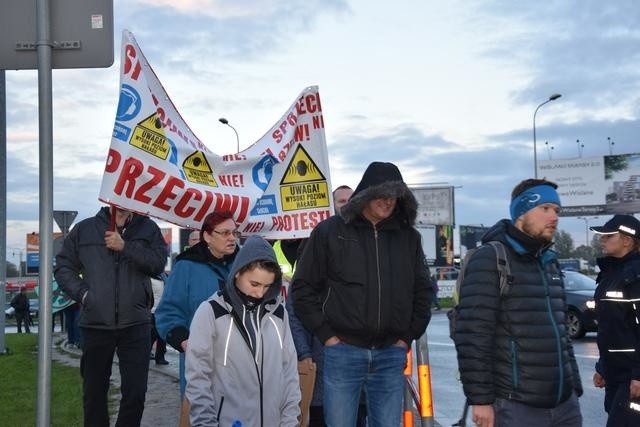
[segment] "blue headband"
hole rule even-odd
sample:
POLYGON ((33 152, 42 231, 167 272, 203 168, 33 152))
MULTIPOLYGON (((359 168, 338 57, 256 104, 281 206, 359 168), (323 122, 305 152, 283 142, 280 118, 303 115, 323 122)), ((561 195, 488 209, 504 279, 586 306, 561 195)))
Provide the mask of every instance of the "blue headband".
POLYGON ((553 187, 549 185, 538 185, 523 192, 513 199, 510 205, 510 210, 511 218, 513 222, 522 215, 531 209, 542 204, 551 203, 561 206, 559 195, 553 187))

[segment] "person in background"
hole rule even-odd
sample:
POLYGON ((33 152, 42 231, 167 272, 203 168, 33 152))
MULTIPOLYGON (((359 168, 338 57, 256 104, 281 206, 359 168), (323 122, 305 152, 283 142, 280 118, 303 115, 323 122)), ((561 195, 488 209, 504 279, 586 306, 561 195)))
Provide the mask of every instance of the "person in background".
POLYGON ((24 325, 25 333, 30 333, 30 325, 29 300, 26 292, 27 290, 25 286, 20 286, 20 292, 13 297, 10 303, 11 307, 13 307, 15 311, 15 316, 17 324, 17 332, 22 334, 22 325, 24 325))
POLYGON ((583 424, 578 398, 582 393, 582 385, 568 330, 566 301, 561 270, 555 253, 551 248, 557 227, 561 203, 555 183, 542 179, 527 179, 517 184, 512 191, 510 209, 511 218, 498 221, 483 237, 483 245, 468 259, 464 277, 461 285, 454 339, 464 392, 472 409, 472 421, 480 427, 504 426, 533 427, 578 427, 583 424), (503 244, 510 270, 506 285, 501 286, 496 251, 489 244, 490 240, 503 244))
POLYGON ((437 277, 434 273, 431 277, 431 281, 433 289, 433 304, 435 308, 436 312, 437 311, 441 310, 441 308, 438 295, 439 289, 437 277))
POLYGON ((180 392, 183 396, 186 384, 184 373, 184 353, 187 347, 190 334, 189 329, 194 313, 200 304, 224 286, 229 270, 238 250, 238 241, 239 233, 235 222, 230 212, 212 212, 205 217, 199 235, 199 242, 179 255, 166 281, 163 293, 155 312, 156 326, 160 336, 170 345, 180 352, 179 364, 180 392))
POLYGON ((82 348, 80 326, 79 328, 80 306, 77 302, 75 302, 68 306, 63 309, 63 314, 65 318, 65 322, 67 330, 67 346, 73 348, 82 348))
POLYGON ((156 365, 167 365, 170 363, 165 359, 166 349, 166 343, 159 334, 156 326, 155 313, 157 307, 161 299, 164 287, 164 280, 155 278, 151 279, 154 300, 154 304, 151 310, 152 322, 151 339, 152 347, 155 342, 155 352, 152 356, 155 361, 156 365))
POLYGON ((188 247, 192 247, 196 245, 196 244, 200 242, 200 231, 196 230, 194 230, 189 234, 188 241, 188 247))
POLYGON ((162 274, 166 263, 166 244, 158 225, 147 217, 119 208, 103 207, 95 216, 79 222, 64 239, 62 250, 56 255, 55 279, 63 291, 82 306, 80 317, 83 341, 83 350, 80 370, 83 380, 84 426, 109 427, 108 396, 114 353, 118 356, 121 381, 121 397, 116 426, 139 426, 144 409, 149 364, 150 342, 150 309, 153 303, 150 277, 162 274))
POLYGON ((417 214, 417 200, 404 181, 398 168, 393 163, 373 162, 368 167, 352 196, 340 212, 317 225, 312 232, 297 266, 292 285, 293 304, 296 314, 306 328, 314 333, 324 344, 323 402, 325 422, 332 427, 344 426, 353 427, 356 423, 361 390, 365 390, 368 424, 375 426, 400 426, 405 381, 403 372, 406 364, 406 354, 412 342, 423 334, 429 321, 432 291, 420 235, 413 227, 417 214))
POLYGON ((298 426, 300 392, 298 381, 296 354, 289 327, 287 314, 280 296, 282 275, 272 247, 262 237, 250 236, 236 256, 225 287, 199 306, 192 321, 189 342, 186 352, 186 373, 187 383, 185 395, 191 404, 190 421, 192 426, 272 426, 291 427, 298 426))
POLYGON ((350 198, 353 193, 353 189, 347 185, 340 185, 334 190, 332 194, 334 205, 335 213, 339 214, 343 206, 346 205, 350 198))
POLYGON ((600 355, 592 381, 596 387, 605 389, 604 409, 608 414, 607 427, 630 426, 640 426, 640 307, 637 302, 640 297, 640 221, 632 215, 616 215, 602 226, 591 227, 592 231, 599 234, 604 257, 598 259, 599 271, 595 296, 598 325, 597 343, 600 355))

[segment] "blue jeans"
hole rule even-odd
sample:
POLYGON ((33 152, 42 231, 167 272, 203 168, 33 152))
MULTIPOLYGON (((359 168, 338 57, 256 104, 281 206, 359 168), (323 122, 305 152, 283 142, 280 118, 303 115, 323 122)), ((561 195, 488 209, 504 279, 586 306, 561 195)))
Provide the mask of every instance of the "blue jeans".
POLYGON ((404 377, 403 371, 406 364, 406 351, 403 347, 391 346, 380 349, 366 349, 343 343, 324 348, 324 409, 325 421, 328 427, 354 427, 356 422, 361 389, 365 389, 368 423, 368 427, 379 427, 400 426, 403 403, 404 377))

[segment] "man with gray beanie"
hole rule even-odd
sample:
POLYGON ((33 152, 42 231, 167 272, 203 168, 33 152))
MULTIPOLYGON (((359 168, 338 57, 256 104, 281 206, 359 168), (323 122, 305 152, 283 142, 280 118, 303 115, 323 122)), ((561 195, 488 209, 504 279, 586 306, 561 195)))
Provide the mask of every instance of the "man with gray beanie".
POLYGON ((570 427, 583 425, 577 397, 582 394, 582 386, 569 335, 566 318, 566 305, 563 279, 555 252, 550 249, 557 226, 561 202, 556 191, 557 185, 543 179, 527 179, 518 184, 512 192, 510 208, 511 219, 504 219, 495 224, 483 237, 483 245, 470 257, 461 286, 455 337, 461 379, 466 397, 472 408, 472 419, 476 425, 484 427, 500 426, 539 427, 563 426, 570 427), (497 262, 508 263, 510 272, 506 278, 506 285, 501 289, 500 282, 502 273, 497 266, 497 262), (506 260, 497 255, 499 251, 487 242, 497 242, 505 248, 506 260))
POLYGON ((338 214, 318 224, 311 234, 295 272, 292 284, 292 294, 295 311, 302 324, 324 342, 324 417, 328 427, 355 427, 361 388, 365 393, 369 426, 399 426, 401 420, 406 354, 413 341, 422 335, 429 321, 432 291, 419 233, 413 227, 417 213, 417 201, 403 180, 399 169, 393 163, 373 162, 368 167, 354 193, 338 214))

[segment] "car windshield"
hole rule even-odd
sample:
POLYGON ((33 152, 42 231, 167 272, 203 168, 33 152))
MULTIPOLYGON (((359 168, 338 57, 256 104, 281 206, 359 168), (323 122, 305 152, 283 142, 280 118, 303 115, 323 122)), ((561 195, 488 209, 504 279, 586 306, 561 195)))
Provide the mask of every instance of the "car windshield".
POLYGON ((586 290, 593 291, 597 287, 595 280, 583 274, 577 272, 569 271, 564 271, 564 281, 566 290, 586 290))

